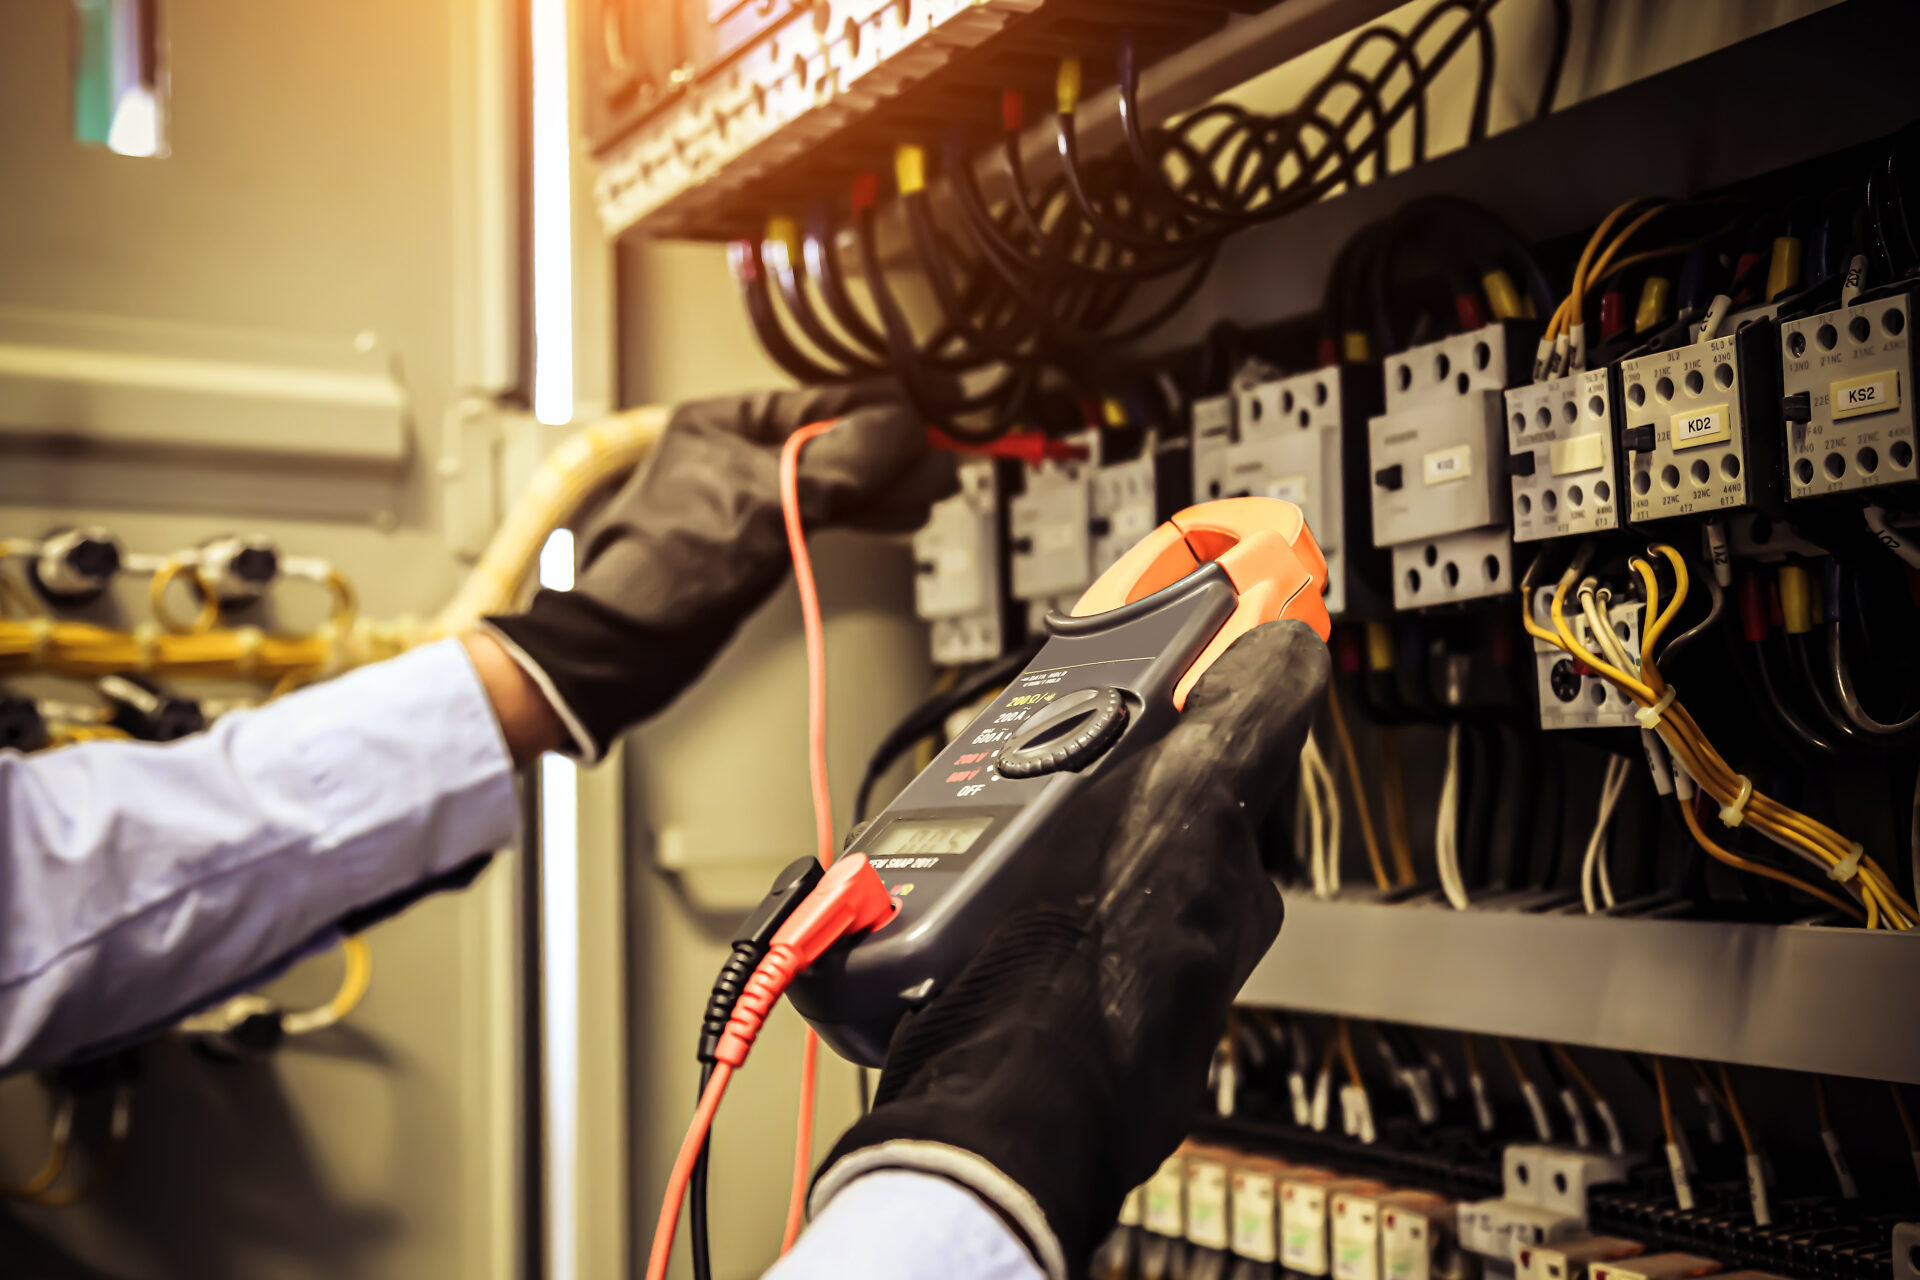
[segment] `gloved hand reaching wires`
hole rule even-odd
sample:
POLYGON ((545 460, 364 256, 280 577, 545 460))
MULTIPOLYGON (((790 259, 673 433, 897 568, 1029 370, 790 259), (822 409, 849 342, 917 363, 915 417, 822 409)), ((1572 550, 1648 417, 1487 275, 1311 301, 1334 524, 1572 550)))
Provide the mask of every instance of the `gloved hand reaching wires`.
POLYGON ((1005 923, 953 985, 896 1031, 871 1111, 841 1138, 816 1179, 810 1201, 814 1214, 864 1173, 897 1168, 937 1174, 967 1187, 1017 1230, 1043 1270, 1060 1280, 1081 1270, 1129 1189, 1143 1181, 1184 1136, 1203 1099, 1209 1061, 1233 998, 1281 926, 1281 898, 1259 860, 1253 832, 1273 800, 1289 789, 1306 733, 1330 675, 1326 646, 1302 623, 1286 621, 1261 626, 1234 643, 1195 686, 1179 723, 1167 736, 1088 791, 1082 806, 1061 819, 1048 882, 1005 923))
POLYGON ((797 392, 774 392, 688 403, 677 408, 653 453, 583 533, 576 586, 569 592, 541 590, 524 614, 487 619, 488 627, 546 694, 582 757, 597 759, 621 732, 669 703, 698 677, 743 621, 773 593, 790 569, 777 483, 780 447, 795 430, 808 423, 839 418, 839 426, 804 451, 798 476, 802 516, 809 530, 838 527, 902 533, 923 524, 930 504, 953 488, 952 457, 928 450, 921 421, 901 403, 893 383, 873 382, 797 392))

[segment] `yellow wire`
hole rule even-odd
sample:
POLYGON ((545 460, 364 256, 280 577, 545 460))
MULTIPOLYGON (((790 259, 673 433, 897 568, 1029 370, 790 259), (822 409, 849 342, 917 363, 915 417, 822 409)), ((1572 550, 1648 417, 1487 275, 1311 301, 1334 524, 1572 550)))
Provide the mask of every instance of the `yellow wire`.
POLYGON ((1672 1104, 1662 1059, 1656 1055, 1652 1060, 1665 1138, 1669 1146, 1677 1145, 1677 1135, 1672 1104))
MULTIPOLYGON (((1643 638, 1641 671, 1636 678, 1582 646, 1565 621, 1566 594, 1585 566, 1585 552, 1564 572, 1551 598, 1552 635, 1532 621, 1528 601, 1523 598, 1523 626, 1534 636, 1572 655, 1624 690, 1645 708, 1653 706, 1668 688, 1650 654, 1653 646, 1684 605, 1689 585, 1684 560, 1670 547, 1660 543, 1652 549, 1672 565, 1677 579, 1673 601, 1656 613, 1643 638)), ((1720 756, 1684 707, 1672 701, 1665 709, 1656 729, 1683 769, 1713 798, 1723 805, 1733 803, 1742 789, 1742 781, 1720 756)), ((1759 792, 1750 792, 1744 820, 1770 838, 1831 868, 1851 857, 1852 843, 1833 830, 1759 792)), ((1893 887, 1885 872, 1871 858, 1863 858, 1849 886, 1865 906, 1864 921, 1868 927, 1910 928, 1920 915, 1893 887)), ((1789 884, 1821 900, 1837 901, 1804 882, 1736 856, 1706 840, 1701 847, 1722 861, 1789 884)), ((1658 580, 1648 564, 1635 565, 1649 591, 1649 610, 1657 609, 1660 598, 1658 580)), ((1699 831, 1689 814, 1689 826, 1699 831)))
POLYGON ((75 1102, 72 1096, 63 1094, 56 1105, 48 1153, 41 1167, 26 1182, 13 1186, 0 1185, 0 1198, 37 1202, 40 1198, 59 1178, 69 1152, 74 1115, 75 1102))
POLYGON ((1890 1081, 1889 1087, 1895 1107, 1908 1143, 1909 1151, 1920 1151, 1920 1129, 1917 1129, 1900 1084, 1890 1081))
POLYGON ((1517 1082, 1524 1087, 1530 1087, 1533 1083, 1530 1075, 1525 1069, 1511 1041, 1506 1037, 1497 1037, 1497 1043, 1517 1082))
POLYGON ((1563 1046, 1554 1044, 1552 1050, 1557 1059, 1583 1090, 1596 1104, 1604 1103, 1604 1099, 1589 1077, 1580 1067, 1569 1051, 1563 1046))
MULTIPOLYGON (((1590 237, 1578 261, 1574 275, 1576 286, 1584 279, 1601 243, 1618 219, 1645 202, 1647 198, 1642 197, 1620 204, 1605 217, 1590 237)), ((1550 340, 1556 338, 1564 331, 1570 331, 1577 292, 1564 298, 1549 323, 1546 336, 1550 340)))
POLYGON ((1397 731, 1387 727, 1380 735, 1378 743, 1387 834, 1399 883, 1404 886, 1414 884, 1416 877, 1406 819, 1404 779, 1397 731))
POLYGON ((150 606, 156 620, 169 631, 179 634, 203 634, 212 630, 219 621, 218 599, 195 566, 185 561, 170 559, 155 572, 149 582, 148 594, 150 606), (191 622, 183 623, 174 616, 166 602, 166 595, 174 580, 185 573, 199 595, 199 608, 191 622))
POLYGON ((1375 832, 1356 751, 1337 692, 1329 685, 1327 698, 1330 716, 1344 761, 1348 787, 1357 811, 1363 839, 1377 887, 1383 891, 1393 888, 1393 881, 1387 870, 1375 832))
POLYGON ((1680 807, 1684 821, 1693 837, 1703 850, 1718 860, 1737 869, 1777 881, 1828 904, 1864 924, 1866 918, 1857 907, 1789 874, 1744 858, 1718 845, 1703 829, 1691 805, 1682 803, 1680 807))
POLYGON ((1724 1099, 1747 1154, 1754 1154, 1755 1146, 1730 1078, 1727 1066, 1723 1062, 1718 1068, 1724 1099))
POLYGON ((1344 1062, 1352 1085, 1358 1088, 1365 1088, 1352 1042, 1350 1026, 1348 1020, 1343 1017, 1338 1020, 1337 1037, 1339 1051, 1344 1062))
POLYGON ((334 1025, 348 1016, 361 1002, 370 986, 371 976, 371 949, 363 937, 354 935, 343 939, 339 947, 344 964, 342 978, 334 995, 325 1003, 311 1010, 283 1015, 282 1022, 289 1034, 303 1034, 334 1025))

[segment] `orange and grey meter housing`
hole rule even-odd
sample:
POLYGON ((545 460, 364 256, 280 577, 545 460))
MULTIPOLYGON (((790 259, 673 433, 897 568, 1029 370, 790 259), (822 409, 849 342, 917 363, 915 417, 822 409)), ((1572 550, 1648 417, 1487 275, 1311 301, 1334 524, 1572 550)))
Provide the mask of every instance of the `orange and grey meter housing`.
POLYGON ((1029 666, 864 830, 849 851, 864 853, 901 906, 889 927, 833 949, 790 988, 792 1002, 842 1057, 878 1067, 900 1016, 936 995, 966 966, 997 923, 1028 897, 1045 863, 1051 824, 1086 787, 1171 729, 1195 682, 1233 641, 1253 627, 1287 617, 1303 622, 1327 638, 1326 564, 1296 505, 1275 498, 1245 497, 1207 502, 1181 511, 1144 538, 1087 590, 1070 615, 1047 618, 1050 637, 1029 666))

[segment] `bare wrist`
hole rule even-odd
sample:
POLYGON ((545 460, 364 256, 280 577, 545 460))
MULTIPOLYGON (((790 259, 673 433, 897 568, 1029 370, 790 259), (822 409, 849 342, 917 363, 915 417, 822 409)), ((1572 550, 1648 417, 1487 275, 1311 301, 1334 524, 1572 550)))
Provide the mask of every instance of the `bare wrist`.
POLYGON ((563 723, 534 680, 512 659, 496 639, 482 630, 464 632, 460 639, 490 701, 514 765, 523 765, 543 752, 559 748, 566 740, 563 723))

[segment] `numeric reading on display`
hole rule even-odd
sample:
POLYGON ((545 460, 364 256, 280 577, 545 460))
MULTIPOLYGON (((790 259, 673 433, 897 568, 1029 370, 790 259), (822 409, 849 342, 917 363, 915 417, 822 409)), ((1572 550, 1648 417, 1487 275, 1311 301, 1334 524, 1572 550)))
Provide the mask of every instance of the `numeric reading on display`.
POLYGON ((894 823, 883 832, 878 842, 866 852, 871 859, 960 854, 966 852, 991 823, 990 816, 950 819, 903 820, 894 823))

